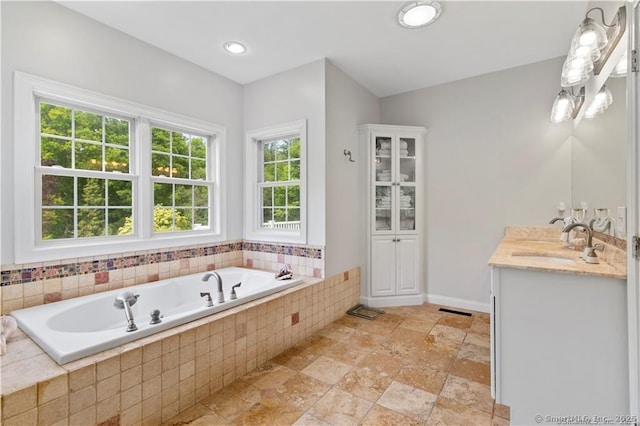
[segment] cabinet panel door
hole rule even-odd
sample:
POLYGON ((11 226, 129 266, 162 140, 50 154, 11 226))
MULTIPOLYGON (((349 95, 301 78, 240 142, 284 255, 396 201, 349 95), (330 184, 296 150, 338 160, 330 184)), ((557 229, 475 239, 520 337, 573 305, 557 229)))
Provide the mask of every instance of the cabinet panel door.
POLYGON ((371 251, 371 286, 372 296, 384 296, 395 295, 395 277, 396 273, 395 262, 395 250, 398 243, 394 242, 394 238, 390 237, 373 237, 371 251))
POLYGON ((396 266, 397 270, 396 277, 396 294, 416 294, 420 292, 419 271, 418 269, 420 264, 419 259, 419 255, 420 251, 417 242, 417 238, 407 237, 402 237, 396 243, 396 266))

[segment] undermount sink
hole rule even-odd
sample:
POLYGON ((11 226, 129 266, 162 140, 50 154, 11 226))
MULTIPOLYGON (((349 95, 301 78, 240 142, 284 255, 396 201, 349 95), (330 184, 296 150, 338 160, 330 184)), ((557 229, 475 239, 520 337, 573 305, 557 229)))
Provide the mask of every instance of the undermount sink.
POLYGON ((577 259, 573 258, 547 254, 521 253, 514 253, 511 255, 519 258, 519 259, 553 264, 560 265, 577 265, 577 259))

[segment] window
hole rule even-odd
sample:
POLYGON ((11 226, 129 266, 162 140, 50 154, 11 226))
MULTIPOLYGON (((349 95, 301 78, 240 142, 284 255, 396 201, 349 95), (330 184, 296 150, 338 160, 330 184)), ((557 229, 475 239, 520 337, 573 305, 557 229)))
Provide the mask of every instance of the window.
POLYGON ((224 201, 224 191, 221 185, 224 129, 219 126, 116 99, 20 73, 15 73, 15 113, 16 120, 14 140, 15 172, 15 230, 16 262, 22 263, 63 258, 107 254, 224 240, 224 218, 220 207, 224 201))
POLYGON ((39 100, 39 167, 36 167, 36 179, 40 186, 37 209, 40 213, 38 218, 41 226, 36 226, 36 237, 38 241, 128 235, 132 233, 131 223, 133 210, 133 176, 129 173, 130 157, 130 120, 96 113, 39 100))
POLYGON ((211 183, 206 182, 207 176, 207 137, 202 135, 196 135, 173 131, 152 126, 152 159, 154 222, 154 232, 171 232, 209 229, 209 195, 211 183))
POLYGON ((260 240, 269 240, 304 243, 306 238, 305 229, 305 153, 306 130, 306 121, 301 121, 248 132, 247 137, 247 148, 248 158, 254 158, 255 168, 247 167, 247 226, 246 233, 248 238, 260 240))

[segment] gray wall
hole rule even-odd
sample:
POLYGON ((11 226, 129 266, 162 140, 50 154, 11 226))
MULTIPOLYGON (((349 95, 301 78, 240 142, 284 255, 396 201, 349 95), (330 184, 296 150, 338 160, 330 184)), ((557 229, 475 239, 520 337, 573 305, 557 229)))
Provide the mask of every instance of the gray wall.
POLYGON ((383 124, 422 125, 429 129, 426 138, 426 257, 426 291, 437 303, 462 302, 472 308, 489 308, 490 270, 486 263, 504 233, 504 225, 544 225, 556 214, 555 207, 559 201, 571 202, 571 124, 554 125, 548 120, 552 103, 559 90, 559 76, 563 59, 559 58, 381 99, 381 120, 383 124))
POLYGON ((361 124, 378 123, 380 114, 378 98, 327 60, 326 71, 326 246, 325 268, 327 277, 366 263, 364 258, 366 251, 362 250, 362 243, 365 238, 365 220, 367 207, 364 202, 366 187, 364 181, 366 168, 365 147, 359 144, 357 126, 361 124), (355 162, 349 162, 343 153, 345 149, 349 149, 355 162))
POLYGON ((90 19, 52 2, 2 2, 2 105, 1 178, 2 264, 13 263, 13 148, 12 73, 16 70, 187 116, 212 122, 227 127, 227 182, 229 186, 227 197, 227 239, 242 238, 242 217, 236 213, 242 209, 242 86, 90 19))
POLYGON ((244 86, 244 132, 303 119, 307 121, 307 244, 325 246, 325 82, 325 59, 277 74, 244 86))

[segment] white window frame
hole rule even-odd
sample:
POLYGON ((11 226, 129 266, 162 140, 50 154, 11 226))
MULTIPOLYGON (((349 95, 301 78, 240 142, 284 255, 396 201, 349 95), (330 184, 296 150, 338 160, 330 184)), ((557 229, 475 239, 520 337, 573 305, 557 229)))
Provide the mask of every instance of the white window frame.
MULTIPOLYGON (((121 253, 224 241, 226 237, 225 207, 226 203, 225 176, 225 152, 226 130, 222 126, 172 113, 23 73, 14 71, 14 165, 14 180, 15 236, 14 240, 15 263, 26 263, 121 253), (130 146, 130 173, 133 177, 133 211, 136 228, 134 235, 113 237, 99 237, 45 241, 37 241, 35 228, 40 222, 37 197, 39 193, 36 178, 36 168, 40 168, 39 149, 40 137, 38 99, 50 102, 59 102, 78 108, 131 119, 132 123, 130 146), (205 135, 209 138, 208 180, 213 182, 210 194, 210 229, 167 233, 153 233, 153 219, 151 165, 151 124, 163 127, 205 135)), ((106 172, 106 176, 117 178, 117 174, 106 172)))
POLYGON ((245 146, 245 227, 245 238, 250 240, 306 244, 307 240, 307 163, 306 159, 307 143, 307 124, 305 119, 249 131, 246 133, 245 146), (279 138, 284 138, 300 137, 300 230, 291 230, 269 229, 261 227, 262 209, 258 192, 259 169, 262 164, 260 156, 261 152, 258 145, 263 141, 267 141, 279 138))

